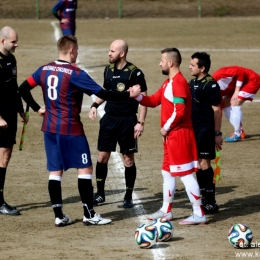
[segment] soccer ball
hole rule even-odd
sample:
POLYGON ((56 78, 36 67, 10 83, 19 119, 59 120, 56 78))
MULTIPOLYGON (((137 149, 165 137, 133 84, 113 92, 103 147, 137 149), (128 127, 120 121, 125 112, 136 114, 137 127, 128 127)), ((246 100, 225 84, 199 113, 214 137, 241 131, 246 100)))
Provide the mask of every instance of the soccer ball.
POLYGON ((253 238, 252 230, 246 225, 242 224, 234 224, 229 231, 228 237, 228 241, 236 248, 246 248, 250 247, 251 242, 253 238))
POLYGON ((157 231, 157 240, 160 242, 169 240, 172 236, 174 229, 172 223, 168 220, 164 218, 159 218, 155 220, 154 220, 151 225, 155 227, 156 227, 157 231))
POLYGON ((143 224, 142 224, 136 229, 135 234, 135 239, 137 244, 142 248, 150 248, 157 243, 157 230, 154 226, 143 224))

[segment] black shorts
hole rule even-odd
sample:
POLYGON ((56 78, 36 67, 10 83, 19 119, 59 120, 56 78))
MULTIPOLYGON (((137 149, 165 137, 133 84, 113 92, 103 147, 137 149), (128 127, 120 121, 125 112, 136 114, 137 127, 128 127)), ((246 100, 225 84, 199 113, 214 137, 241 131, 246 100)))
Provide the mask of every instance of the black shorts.
POLYGON ((0 147, 5 148, 7 148, 12 146, 17 143, 16 142, 17 123, 17 113, 14 113, 16 114, 8 117, 9 118, 4 117, 5 121, 7 122, 8 126, 6 129, 0 128, 0 147))
POLYGON ((100 125, 98 141, 98 150, 108 152, 116 151, 116 146, 118 142, 120 149, 120 153, 125 154, 129 154, 138 152, 137 141, 134 137, 134 127, 137 123, 137 119, 136 115, 130 116, 118 117, 105 114, 100 121, 100 125))
POLYGON ((215 133, 214 126, 206 127, 208 126, 194 126, 194 129, 197 146, 198 153, 198 157, 202 159, 215 159, 215 133))

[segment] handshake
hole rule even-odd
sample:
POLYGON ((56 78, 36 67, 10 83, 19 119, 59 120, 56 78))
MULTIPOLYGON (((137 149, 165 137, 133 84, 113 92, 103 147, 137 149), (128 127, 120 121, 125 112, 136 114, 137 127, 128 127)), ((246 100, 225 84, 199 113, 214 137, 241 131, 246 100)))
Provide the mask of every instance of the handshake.
POLYGON ((141 91, 140 85, 138 84, 136 85, 134 85, 127 90, 130 94, 131 99, 132 98, 136 98, 140 95, 141 91))

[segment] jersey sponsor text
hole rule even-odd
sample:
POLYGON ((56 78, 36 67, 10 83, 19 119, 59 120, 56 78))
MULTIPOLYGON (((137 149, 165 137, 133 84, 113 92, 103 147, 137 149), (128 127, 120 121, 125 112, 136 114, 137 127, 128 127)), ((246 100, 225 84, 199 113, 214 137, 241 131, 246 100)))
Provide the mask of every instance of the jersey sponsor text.
POLYGON ((66 73, 70 75, 72 74, 72 70, 70 69, 68 69, 63 67, 59 67, 53 66, 47 65, 49 66, 45 66, 44 65, 43 70, 48 70, 62 72, 66 73))

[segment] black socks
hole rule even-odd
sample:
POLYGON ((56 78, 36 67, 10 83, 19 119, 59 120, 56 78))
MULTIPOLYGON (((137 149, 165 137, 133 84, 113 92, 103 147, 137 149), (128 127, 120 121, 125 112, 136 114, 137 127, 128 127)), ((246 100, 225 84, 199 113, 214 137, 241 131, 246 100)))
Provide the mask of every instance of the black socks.
POLYGON ((124 199, 132 199, 132 195, 136 178, 136 167, 135 162, 133 165, 129 167, 125 167, 125 175, 126 189, 126 193, 124 199))
POLYGON ((101 163, 97 162, 96 167, 96 177, 97 189, 97 193, 104 198, 105 198, 105 193, 104 191, 105 183, 108 171, 108 164, 106 163, 101 163))
POLYGON ((48 187, 50 198, 54 213, 55 214, 55 218, 59 218, 61 219, 63 218, 62 205, 62 196, 61 185, 61 181, 53 180, 49 180, 48 187))
POLYGON ((202 197, 202 199, 205 198, 206 200, 206 204, 210 204, 213 205, 216 203, 215 198, 215 184, 213 183, 214 173, 213 168, 211 167, 205 170, 201 170, 201 169, 196 173, 197 177, 198 184, 199 184, 202 197))
POLYGON ((5 202, 4 199, 4 188, 6 173, 6 168, 4 168, 0 167, 0 206, 5 202))
POLYGON ((81 199, 83 205, 84 213, 85 217, 90 218, 92 218, 93 217, 95 213, 93 209, 93 191, 92 180, 90 179, 84 179, 78 178, 78 188, 81 199))

